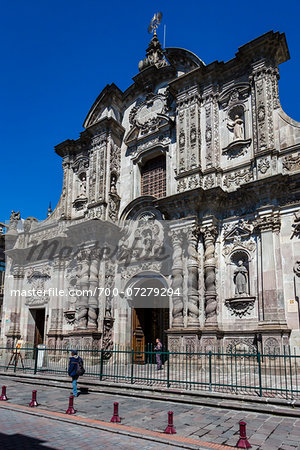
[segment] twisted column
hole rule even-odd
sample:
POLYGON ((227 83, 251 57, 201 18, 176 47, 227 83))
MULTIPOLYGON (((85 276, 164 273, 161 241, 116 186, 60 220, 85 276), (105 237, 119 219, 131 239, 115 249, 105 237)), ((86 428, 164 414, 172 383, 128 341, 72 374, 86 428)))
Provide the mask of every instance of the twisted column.
POLYGON ((216 276, 216 270, 215 247, 215 243, 217 235, 217 229, 215 225, 210 225, 205 227, 201 230, 203 234, 204 238, 205 253, 204 258, 205 258, 204 265, 205 294, 205 305, 206 323, 213 324, 217 323, 216 313, 217 315, 216 282, 215 284, 216 276))
POLYGON ((188 326, 199 326, 199 303, 198 280, 198 254, 197 250, 198 238, 198 230, 195 228, 188 230, 187 236, 188 240, 188 250, 187 248, 188 258, 187 264, 188 274, 187 286, 188 288, 188 301, 187 310, 188 326))
MULTIPOLYGON (((88 303, 88 297, 86 293, 82 292, 82 295, 77 297, 76 309, 77 313, 77 329, 87 329, 88 303)), ((79 284, 79 289, 83 291, 88 289, 89 283, 89 259, 86 251, 82 251, 78 258, 81 264, 80 271, 79 284)))
POLYGON ((98 308, 98 279, 99 263, 99 259, 94 254, 90 265, 90 269, 89 288, 92 293, 88 299, 88 324, 87 326, 90 330, 91 328, 95 329, 97 328, 98 308))
POLYGON ((172 303, 173 307, 172 312, 172 327, 183 327, 183 275, 182 250, 182 243, 183 239, 182 237, 181 230, 171 230, 171 236, 173 247, 173 255, 172 278, 172 290, 173 288, 172 303))

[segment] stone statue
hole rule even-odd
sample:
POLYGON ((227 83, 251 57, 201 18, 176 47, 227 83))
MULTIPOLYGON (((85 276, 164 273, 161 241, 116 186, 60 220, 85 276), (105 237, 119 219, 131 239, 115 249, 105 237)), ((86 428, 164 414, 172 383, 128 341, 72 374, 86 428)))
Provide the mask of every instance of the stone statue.
POLYGON ((84 174, 81 179, 80 188, 80 195, 81 197, 85 197, 86 195, 86 177, 84 174))
POLYGON ((244 265, 242 260, 241 260, 239 261, 238 262, 238 266, 235 270, 234 273, 235 293, 237 295, 244 295, 248 293, 247 285, 248 283, 248 271, 246 267, 244 265))
POLYGON ((117 176, 114 174, 111 175, 110 191, 113 193, 117 193, 117 187, 116 189, 117 180, 117 176))
POLYGON ((229 130, 233 132, 234 136, 234 141, 239 140, 243 140, 244 138, 244 123, 242 119, 241 119, 239 115, 237 115, 236 114, 235 119, 232 123, 228 123, 227 126, 229 130))
POLYGON ((17 228, 18 223, 21 218, 19 210, 18 212, 16 212, 12 210, 11 213, 9 225, 9 228, 12 229, 16 230, 17 228))

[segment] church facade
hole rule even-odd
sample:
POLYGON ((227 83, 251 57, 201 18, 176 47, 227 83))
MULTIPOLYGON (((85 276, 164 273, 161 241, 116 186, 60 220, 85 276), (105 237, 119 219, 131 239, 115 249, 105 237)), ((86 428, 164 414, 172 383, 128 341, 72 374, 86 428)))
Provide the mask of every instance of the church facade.
POLYGON ((158 336, 170 350, 188 346, 193 349, 251 349, 259 341, 264 352, 300 344, 298 290, 300 271, 300 124, 287 116, 281 108, 278 92, 279 65, 290 58, 284 34, 269 32, 239 48, 233 60, 206 64, 190 51, 178 48, 162 48, 155 32, 131 86, 123 92, 114 84, 107 85, 93 104, 84 122, 84 129, 77 140, 67 140, 56 146, 55 151, 63 160, 63 189, 58 205, 45 221, 38 223, 32 216, 24 220, 13 212, 6 238, 6 272, 1 337, 3 345, 11 345, 20 338, 29 345, 44 343, 52 347, 111 348, 119 344, 141 351, 158 336))

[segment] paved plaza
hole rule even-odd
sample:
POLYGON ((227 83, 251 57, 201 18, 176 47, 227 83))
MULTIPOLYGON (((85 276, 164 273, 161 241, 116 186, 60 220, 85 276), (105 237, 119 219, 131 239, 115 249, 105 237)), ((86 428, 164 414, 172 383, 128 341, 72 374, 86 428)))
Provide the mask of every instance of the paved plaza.
MULTIPOLYGON (((33 447, 29 439, 36 439, 33 445, 51 448, 64 448, 70 435, 79 439, 76 448, 111 448, 104 443, 122 448, 165 448, 164 444, 147 440, 141 444, 136 437, 131 437, 113 434, 109 431, 86 429, 82 424, 66 423, 61 420, 76 420, 79 416, 85 420, 109 422, 113 412, 113 405, 115 401, 119 402, 122 423, 118 429, 134 427, 139 429, 138 434, 141 438, 145 432, 161 433, 167 425, 167 412, 171 409, 174 413, 174 423, 177 433, 175 438, 187 438, 209 443, 230 446, 235 446, 238 439, 238 422, 243 419, 247 424, 247 434, 253 449, 275 450, 280 449, 285 450, 300 449, 300 418, 213 407, 191 405, 183 403, 170 402, 151 399, 144 399, 112 394, 82 392, 75 402, 76 416, 68 416, 64 414, 68 405, 68 397, 71 391, 70 389, 37 385, 37 399, 41 410, 56 413, 55 421, 49 417, 44 417, 35 409, 26 408, 31 399, 31 391, 36 387, 32 384, 14 380, 8 377, 0 377, 0 385, 7 385, 8 402, 0 402, 1 434, 4 443, 0 448, 26 448, 33 447), (18 435, 25 435, 25 443, 23 447, 12 444, 7 435, 12 435, 14 439, 18 439, 18 435), (11 409, 13 404, 20 405, 21 409, 11 409), (39 415, 33 416, 27 412, 39 415)), ((173 442, 172 448, 181 447, 180 443, 173 442)), ((193 445, 184 448, 198 448, 193 445)), ((85 425, 92 423, 87 421, 85 425)))

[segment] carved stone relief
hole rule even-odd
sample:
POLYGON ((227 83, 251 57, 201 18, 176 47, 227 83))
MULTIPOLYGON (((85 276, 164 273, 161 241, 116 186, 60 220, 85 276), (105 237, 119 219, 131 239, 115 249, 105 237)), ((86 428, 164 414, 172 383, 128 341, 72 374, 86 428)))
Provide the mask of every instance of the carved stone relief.
POLYGON ((50 270, 52 269, 47 265, 42 267, 36 268, 30 268, 27 273, 27 280, 30 287, 30 290, 41 291, 42 295, 34 295, 26 297, 25 304, 29 306, 36 305, 41 305, 46 303, 50 301, 49 295, 44 293, 45 289, 45 285, 46 281, 50 279, 50 270))
POLYGON ((270 167, 270 162, 268 158, 266 157, 258 160, 257 167, 259 172, 263 174, 266 174, 270 167))
POLYGON ((129 120, 131 124, 139 129, 142 135, 150 132, 157 129, 161 123, 163 117, 167 111, 167 97, 162 94, 149 94, 145 101, 134 107, 132 109, 130 113, 129 120))
POLYGON ((264 353, 268 355, 271 355, 280 354, 280 345, 277 339, 273 337, 270 337, 266 339, 264 343, 264 353))
POLYGON ((287 156, 282 159, 282 164, 283 168, 286 171, 290 172, 300 170, 300 152, 298 152, 287 156))
POLYGON ((299 237, 300 235, 300 210, 295 213, 294 214, 294 223, 292 225, 293 230, 292 234, 291 239, 295 236, 299 237))
POLYGON ((204 187, 205 189, 209 189, 215 186, 213 185, 215 184, 213 175, 209 174, 211 175, 207 175, 204 180, 204 187))
POLYGON ((234 187, 235 186, 239 186, 244 183, 251 181, 253 178, 253 173, 251 169, 252 168, 243 168, 245 169, 240 169, 236 171, 230 173, 224 176, 223 181, 224 186, 228 188, 234 187))
POLYGON ((205 106, 206 130, 205 128, 206 151, 206 167, 208 168, 212 167, 212 136, 211 115, 211 105, 210 103, 205 106))
POLYGON ((246 352, 247 354, 256 353, 257 351, 255 346, 253 343, 253 338, 235 338, 233 339, 226 339, 225 343, 226 347, 226 352, 230 353, 233 352, 233 353, 238 352, 236 353, 242 352, 240 353, 246 352))

